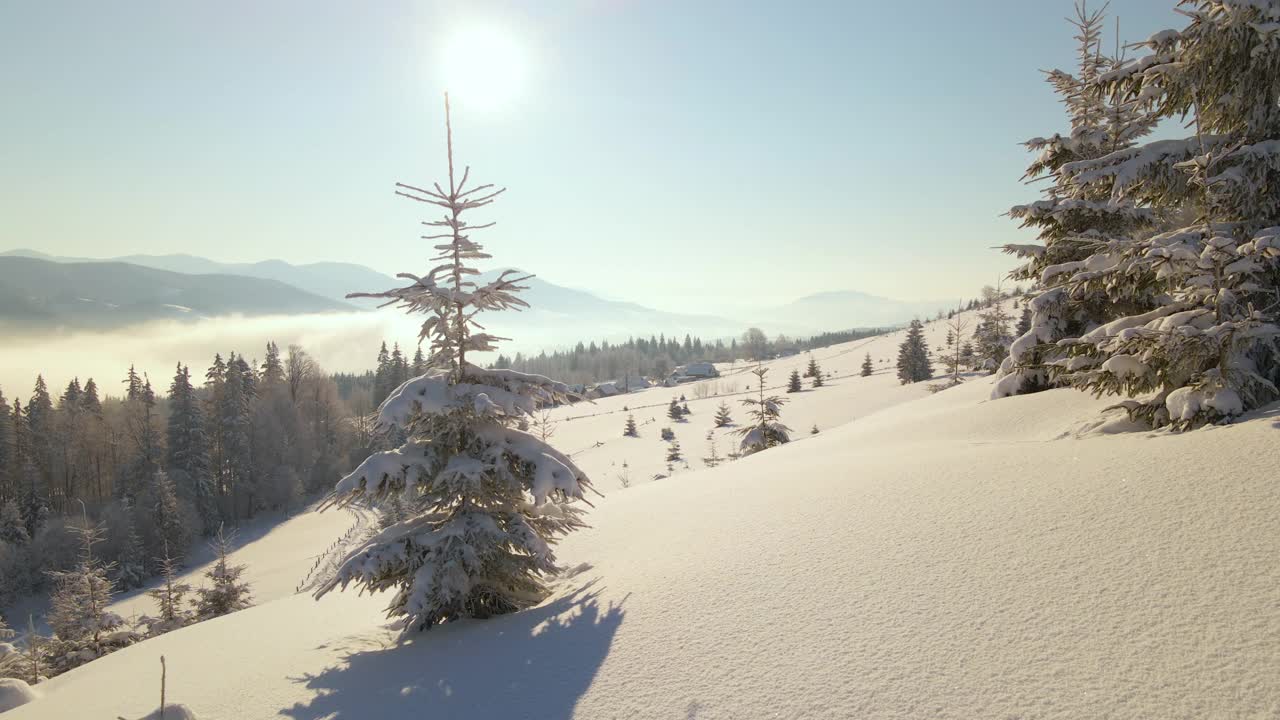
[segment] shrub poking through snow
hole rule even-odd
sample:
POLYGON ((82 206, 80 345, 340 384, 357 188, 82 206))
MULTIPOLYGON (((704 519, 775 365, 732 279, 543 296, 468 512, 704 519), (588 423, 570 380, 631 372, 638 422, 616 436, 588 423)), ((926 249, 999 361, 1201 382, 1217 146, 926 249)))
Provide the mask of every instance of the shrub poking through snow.
POLYGON ((627 437, 638 437, 638 432, 635 420, 633 414, 629 414, 625 426, 623 435, 627 437))
POLYGON ((765 396, 765 377, 768 370, 761 366, 751 371, 758 379, 758 398, 748 398, 740 401, 748 408, 747 412, 753 422, 737 431, 741 436, 740 447, 742 455, 755 453, 790 441, 790 428, 780 422, 780 408, 787 400, 777 396, 765 396))
POLYGON ((661 439, 664 441, 669 441, 674 440, 675 436, 673 430, 670 428, 662 428, 660 432, 661 439))
POLYGON ((549 592, 545 577, 557 570, 552 544, 563 534, 583 526, 580 506, 591 482, 572 460, 536 436, 517 430, 517 423, 542 407, 570 401, 568 387, 544 377, 499 369, 483 369, 466 361, 469 354, 492 351, 498 338, 484 332, 475 318, 481 312, 528 307, 516 294, 528 277, 509 270, 485 285, 475 283, 473 261, 491 257, 469 235, 486 225, 472 225, 461 218, 464 212, 490 204, 502 191, 487 185, 468 187, 469 167, 456 182, 446 96, 449 182, 429 189, 399 184, 397 194, 444 209, 444 218, 425 224, 441 229, 434 268, 423 276, 401 273, 411 284, 380 293, 355 295, 385 299, 386 303, 427 315, 419 337, 430 342, 429 370, 394 389, 378 410, 379 425, 401 430, 407 439, 399 448, 374 454, 337 484, 327 505, 343 505, 399 493, 405 501, 409 518, 380 532, 346 557, 332 579, 318 589, 317 596, 353 584, 370 591, 392 590, 387 615, 399 619, 404 629, 425 629, 462 617, 484 618, 537 605, 549 592))
POLYGON ((672 440, 668 447, 666 454, 666 459, 668 463, 676 462, 682 460, 681 448, 678 440, 672 440))

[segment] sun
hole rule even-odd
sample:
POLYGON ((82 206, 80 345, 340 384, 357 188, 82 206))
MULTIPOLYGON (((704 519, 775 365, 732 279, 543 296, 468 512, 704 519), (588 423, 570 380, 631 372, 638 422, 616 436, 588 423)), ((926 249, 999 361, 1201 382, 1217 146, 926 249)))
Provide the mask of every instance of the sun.
POLYGON ((505 108, 517 100, 524 90, 528 67, 528 59, 523 48, 513 34, 499 27, 484 25, 462 27, 451 33, 441 47, 440 68, 445 89, 460 102, 478 110, 491 111, 505 108))

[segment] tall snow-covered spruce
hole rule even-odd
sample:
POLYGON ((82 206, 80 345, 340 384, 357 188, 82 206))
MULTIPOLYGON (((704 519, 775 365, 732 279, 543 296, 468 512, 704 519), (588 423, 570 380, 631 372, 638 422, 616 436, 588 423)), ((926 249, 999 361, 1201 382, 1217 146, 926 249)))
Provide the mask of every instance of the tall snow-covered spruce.
POLYGON ((1277 398, 1280 374, 1280 158, 1280 0, 1182 0, 1179 10, 1191 20, 1184 29, 1161 31, 1142 44, 1149 54, 1100 73, 1086 90, 1127 104, 1155 119, 1190 119, 1194 134, 1183 139, 1161 140, 1076 159, 1058 167, 1059 183, 1074 197, 1090 197, 1107 206, 1149 210, 1153 221, 1119 236, 1099 237, 1082 259, 1059 267, 1064 291, 1073 298, 1100 290, 1112 313, 1056 342, 1065 355, 1048 366, 1056 380, 1096 393, 1128 396, 1120 404, 1134 420, 1177 429, 1225 421, 1277 398))
POLYGON ((489 204, 503 191, 484 184, 468 188, 469 167, 455 183, 448 97, 445 101, 449 186, 429 189, 399 184, 397 194, 444 209, 444 218, 423 223, 444 232, 423 237, 438 241, 435 267, 423 276, 400 273, 410 284, 380 293, 353 295, 381 298, 410 312, 427 314, 419 338, 430 343, 427 372, 396 387, 378 409, 379 424, 402 429, 408 440, 398 448, 374 454, 336 485, 329 504, 340 505, 361 501, 378 502, 398 493, 409 518, 387 528, 348 555, 332 579, 317 590, 317 597, 353 583, 370 591, 394 590, 387 612, 407 629, 424 629, 458 618, 483 618, 534 606, 549 594, 546 577, 558 570, 552 546, 559 536, 583 526, 581 503, 591 486, 588 478, 569 458, 535 436, 517 429, 518 421, 543 407, 571 400, 567 386, 544 377, 507 370, 481 368, 467 361, 468 354, 493 350, 499 338, 484 332, 476 317, 480 312, 524 308, 528 304, 514 295, 528 277, 509 270, 483 286, 471 280, 480 272, 469 263, 491 257, 469 235, 493 224, 473 225, 462 219, 463 213, 489 204))
POLYGON ((1098 90, 1097 80, 1123 61, 1103 52, 1104 9, 1089 11, 1084 2, 1077 2, 1075 18, 1069 20, 1076 32, 1078 66, 1075 75, 1058 69, 1046 73, 1046 79, 1063 102, 1070 122, 1070 133, 1034 138, 1022 144, 1037 155, 1024 174, 1024 181, 1051 180, 1041 200, 1013 207, 1008 213, 1025 228, 1036 228, 1041 244, 1008 244, 1002 249, 1025 260, 1009 277, 1036 283, 1029 300, 1029 325, 1013 342, 999 369, 1001 377, 993 393, 994 398, 1032 392, 1067 383, 1052 372, 1053 364, 1067 354, 1055 344, 1130 311, 1150 309, 1152 300, 1125 276, 1140 271, 1130 264, 1121 264, 1121 253, 1132 233, 1151 227, 1158 215, 1155 210, 1122 197, 1113 197, 1107 188, 1086 187, 1070 182, 1061 170, 1071 163, 1105 156, 1130 148, 1151 130, 1155 120, 1134 101, 1098 90))

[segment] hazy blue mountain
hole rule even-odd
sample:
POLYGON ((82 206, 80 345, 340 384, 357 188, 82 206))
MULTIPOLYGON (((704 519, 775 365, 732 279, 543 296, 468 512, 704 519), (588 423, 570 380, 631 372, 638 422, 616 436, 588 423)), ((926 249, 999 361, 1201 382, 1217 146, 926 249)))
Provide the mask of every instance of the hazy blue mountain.
POLYGON ((154 255, 132 255, 101 259, 53 256, 29 249, 19 249, 0 254, 0 256, 19 256, 37 258, 57 262, 120 262, 173 272, 188 274, 229 274, 278 281, 319 296, 342 301, 347 293, 380 289, 391 286, 397 282, 393 278, 362 265, 347 263, 323 262, 296 265, 275 259, 252 263, 226 263, 186 254, 154 255))
POLYGON ((185 274, 120 262, 54 262, 35 258, 9 255, 0 257, 0 323, 27 328, 81 328, 110 329, 156 319, 194 320, 204 317, 237 314, 251 316, 355 311, 353 306, 310 293, 275 280, 224 274, 185 274))

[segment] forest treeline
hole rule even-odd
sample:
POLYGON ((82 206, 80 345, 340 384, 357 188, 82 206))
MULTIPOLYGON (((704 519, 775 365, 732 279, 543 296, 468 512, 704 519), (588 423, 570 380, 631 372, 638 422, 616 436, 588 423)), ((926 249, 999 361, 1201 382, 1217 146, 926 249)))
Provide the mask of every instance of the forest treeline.
POLYGON ((336 382, 299 346, 283 351, 269 342, 262 363, 234 353, 215 356, 200 378, 181 363, 163 383, 128 369, 122 381, 103 386, 94 379, 75 379, 55 393, 39 375, 26 398, 0 391, 0 605, 49 585, 52 573, 75 565, 77 544, 73 531, 88 524, 105 527, 95 553, 112 567, 112 581, 120 590, 136 587, 160 570, 165 554, 180 559, 201 537, 213 535, 222 525, 235 526, 261 512, 297 508, 304 498, 326 488, 375 442, 370 427, 360 419, 372 404, 368 387, 358 384, 341 395, 336 382))

